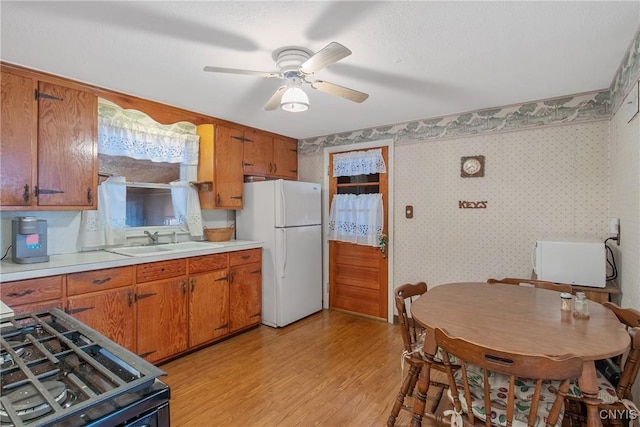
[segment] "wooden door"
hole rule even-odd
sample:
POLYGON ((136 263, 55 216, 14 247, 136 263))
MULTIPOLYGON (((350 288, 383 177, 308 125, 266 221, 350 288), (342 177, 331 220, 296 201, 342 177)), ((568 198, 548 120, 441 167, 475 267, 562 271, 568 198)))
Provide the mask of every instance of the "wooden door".
POLYGON ((262 279, 261 270, 261 262, 235 266, 230 268, 230 279, 229 283, 230 293, 230 333, 251 325, 258 324, 261 320, 262 299, 261 298, 262 279))
MULTIPOLYGON (((388 310, 388 261, 379 248, 337 241, 329 241, 329 308, 339 309, 357 313, 387 320, 388 310)), ((382 193, 384 216, 383 232, 388 235, 388 173, 335 178, 330 175, 329 184, 329 202, 335 194, 350 194, 382 193)), ((388 147, 381 147, 384 160, 388 165, 388 147)), ((334 152, 329 158, 330 170, 332 170, 334 152)))
POLYGON ((219 271, 205 273, 192 276, 190 280, 189 323, 189 344, 191 348, 213 340, 228 333, 229 329, 229 293, 228 270, 224 269, 219 271))
POLYGON ((256 175, 265 176, 270 173, 273 168, 272 153, 273 155, 273 138, 263 133, 255 131, 245 131, 243 147, 244 152, 243 159, 243 167, 245 175, 256 175))
POLYGON ((215 189, 215 208, 234 209, 242 209, 243 175, 243 170, 242 166, 243 158, 243 142, 244 136, 243 131, 238 129, 217 125, 216 128, 214 160, 215 168, 214 172, 215 176, 213 184, 215 189))
POLYGON ((136 290, 137 312, 137 353, 150 362, 162 360, 187 350, 188 325, 187 320, 187 279, 178 278, 148 283, 138 284, 136 290))
POLYGON ((131 351, 136 352, 135 344, 136 340, 135 327, 135 313, 133 289, 123 290, 67 297, 67 311, 75 318, 131 351))
POLYGON ((33 202, 33 181, 32 174, 35 169, 36 148, 35 129, 35 120, 34 83, 32 79, 8 73, 2 72, 0 76, 2 89, 0 125, 1 130, 0 143, 0 153, 2 157, 0 164, 0 206, 30 206, 33 202))
POLYGON ((39 81, 38 105, 38 206, 75 206, 85 208, 96 207, 97 169, 97 97, 90 93, 39 81))
POLYGON ((283 178, 297 180, 298 174, 297 140, 293 140, 274 137, 273 140, 273 152, 274 174, 283 178))

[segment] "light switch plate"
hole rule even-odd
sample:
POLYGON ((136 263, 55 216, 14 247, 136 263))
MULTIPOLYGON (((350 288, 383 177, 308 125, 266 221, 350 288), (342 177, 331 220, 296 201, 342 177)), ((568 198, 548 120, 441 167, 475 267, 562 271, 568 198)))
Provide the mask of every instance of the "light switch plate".
POLYGON ((631 121, 639 111, 639 95, 640 97, 639 88, 639 83, 637 80, 629 93, 625 98, 623 102, 622 108, 624 108, 624 113, 627 119, 627 123, 631 121))

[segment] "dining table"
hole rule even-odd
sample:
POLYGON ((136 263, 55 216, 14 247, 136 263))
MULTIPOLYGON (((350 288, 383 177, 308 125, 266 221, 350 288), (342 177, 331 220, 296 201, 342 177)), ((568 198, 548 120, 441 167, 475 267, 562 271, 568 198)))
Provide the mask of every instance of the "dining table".
MULTIPOLYGON (((435 328, 445 329, 449 335, 507 352, 553 356, 572 354, 580 357, 584 364, 578 383, 587 405, 587 427, 602 427, 602 421, 599 416, 595 361, 623 354, 630 347, 630 336, 613 312, 595 301, 587 301, 589 318, 578 318, 573 316, 571 310, 562 310, 561 293, 553 290, 509 284, 478 282, 466 282, 436 285, 411 304, 412 319, 425 328, 424 353, 431 356, 436 354, 437 347, 434 335, 435 328)), ((411 425, 415 427, 421 426, 430 379, 430 369, 425 367, 420 374, 411 425)))

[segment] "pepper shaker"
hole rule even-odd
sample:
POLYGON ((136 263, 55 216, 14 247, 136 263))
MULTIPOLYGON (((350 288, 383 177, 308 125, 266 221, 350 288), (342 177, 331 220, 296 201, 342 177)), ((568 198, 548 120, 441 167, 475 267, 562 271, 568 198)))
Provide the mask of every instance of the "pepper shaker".
POLYGON ((584 293, 585 292, 576 292, 576 297, 574 302, 573 317, 578 318, 589 319, 589 313, 588 302, 584 293))
POLYGON ((569 293, 563 292, 560 294, 561 300, 561 309, 563 312, 567 312, 571 311, 572 307, 570 306, 572 306, 571 301, 572 303, 572 295, 569 293))

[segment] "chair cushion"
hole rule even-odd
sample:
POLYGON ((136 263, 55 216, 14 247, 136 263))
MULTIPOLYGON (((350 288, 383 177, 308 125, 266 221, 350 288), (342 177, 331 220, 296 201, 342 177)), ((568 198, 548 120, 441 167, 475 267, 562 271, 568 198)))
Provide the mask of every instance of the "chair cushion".
MULTIPOLYGON (((423 348, 425 331, 423 331, 418 337, 416 342, 412 344, 412 354, 417 352, 424 357, 424 353, 423 348)), ((433 358, 434 362, 441 364, 443 363, 443 356, 442 358, 443 350, 438 346, 436 353, 433 358)), ((453 355, 449 353, 450 364, 459 366, 460 364, 457 358, 453 355)))
MULTIPOLYGON (((509 376, 489 371, 490 392, 491 398, 491 423, 496 426, 507 427, 506 413, 509 384, 509 376)), ((535 380, 516 378, 514 419, 512 425, 514 427, 526 427, 530 405, 535 388, 535 380)), ((486 417, 486 411, 484 405, 484 380, 482 368, 470 364, 466 364, 471 396, 471 404, 474 416, 484 421, 486 417)), ((559 388, 559 381, 543 381, 537 419, 534 426, 544 426, 556 396, 555 390, 559 388)), ((464 391, 462 370, 458 370, 454 375, 460 401, 462 405, 463 412, 468 412, 464 391)), ((561 426, 564 413, 562 409, 556 425, 561 426)), ((453 402, 450 388, 448 394, 450 401, 453 402)))
MULTIPOLYGON (((605 404, 612 404, 618 401, 618 398, 616 392, 616 388, 607 380, 605 376, 600 373, 600 371, 596 370, 596 374, 598 387, 598 397, 600 401, 605 404)), ((582 393, 578 385, 578 381, 574 379, 571 381, 569 390, 567 394, 571 397, 579 398, 583 397, 582 393)))

